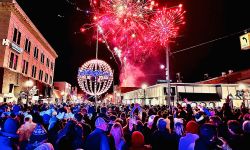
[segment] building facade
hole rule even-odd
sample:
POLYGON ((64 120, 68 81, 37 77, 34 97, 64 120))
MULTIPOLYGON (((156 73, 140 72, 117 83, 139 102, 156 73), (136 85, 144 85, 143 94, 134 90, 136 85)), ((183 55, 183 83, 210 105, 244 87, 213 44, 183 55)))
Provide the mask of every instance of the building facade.
POLYGON ((19 97, 21 92, 29 92, 34 86, 37 90, 36 95, 44 97, 51 97, 54 74, 55 64, 55 60, 58 56, 55 51, 50 45, 28 17, 15 0, 0 0, 0 41, 1 39, 0 48, 0 100, 9 101, 14 100, 19 97), (27 81, 30 81, 28 82, 33 84, 27 84, 27 81))
MULTIPOLYGON (((248 102, 249 98, 250 84, 241 85, 243 84, 209 84, 187 83, 171 83, 171 105, 176 105, 176 103, 180 103, 182 105, 187 105, 183 101, 184 98, 186 98, 190 101, 192 106, 202 105, 207 106, 212 106, 221 107, 228 97, 232 100, 233 106, 238 107, 244 102, 246 106, 249 106, 250 102, 248 102)), ((122 103, 126 104, 137 103, 149 105, 166 105, 167 96, 166 89, 168 84, 162 83, 163 84, 158 84, 150 86, 145 89, 139 89, 124 93, 121 94, 123 98, 122 99, 122 103)))

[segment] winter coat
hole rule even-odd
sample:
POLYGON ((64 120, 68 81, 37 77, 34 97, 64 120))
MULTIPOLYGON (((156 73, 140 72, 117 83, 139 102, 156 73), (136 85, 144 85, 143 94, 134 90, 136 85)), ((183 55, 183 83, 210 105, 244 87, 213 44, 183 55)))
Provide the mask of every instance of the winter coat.
POLYGON ((87 138, 86 142, 86 146, 84 150, 110 150, 109 141, 107 136, 104 131, 98 128, 97 128, 92 132, 90 134, 87 138))
POLYGON ((195 142, 199 137, 197 134, 187 133, 186 136, 180 138, 179 145, 179 150, 194 150, 195 142))
POLYGON ((13 141, 12 142, 13 139, 3 136, 0 135, 0 150, 17 150, 17 147, 13 141))
POLYGON ((167 130, 163 131, 156 130, 153 134, 152 137, 152 149, 155 150, 165 150, 166 148, 175 150, 178 149, 178 144, 175 137, 169 133, 168 132, 167 130))

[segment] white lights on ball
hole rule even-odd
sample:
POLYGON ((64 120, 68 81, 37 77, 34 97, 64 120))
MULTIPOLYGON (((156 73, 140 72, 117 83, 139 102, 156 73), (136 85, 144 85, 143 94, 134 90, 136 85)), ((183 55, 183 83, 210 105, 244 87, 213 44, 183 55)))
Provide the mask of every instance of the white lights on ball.
POLYGON ((82 90, 88 94, 93 96, 97 96, 102 94, 106 92, 110 87, 112 85, 113 77, 113 73, 111 67, 104 61, 98 59, 95 59, 88 61, 81 66, 78 71, 78 83, 82 90))

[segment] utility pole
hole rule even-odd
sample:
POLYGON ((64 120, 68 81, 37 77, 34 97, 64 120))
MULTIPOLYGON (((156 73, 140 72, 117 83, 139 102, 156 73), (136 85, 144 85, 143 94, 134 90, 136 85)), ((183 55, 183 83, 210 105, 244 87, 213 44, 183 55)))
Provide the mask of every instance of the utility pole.
POLYGON ((171 104, 171 100, 170 95, 171 97, 170 92, 171 92, 170 87, 171 89, 170 82, 170 73, 169 72, 170 70, 169 65, 170 67, 169 62, 169 50, 170 52, 169 44, 167 44, 165 48, 166 52, 166 75, 167 89, 167 101, 166 105, 167 103, 170 108, 171 104))

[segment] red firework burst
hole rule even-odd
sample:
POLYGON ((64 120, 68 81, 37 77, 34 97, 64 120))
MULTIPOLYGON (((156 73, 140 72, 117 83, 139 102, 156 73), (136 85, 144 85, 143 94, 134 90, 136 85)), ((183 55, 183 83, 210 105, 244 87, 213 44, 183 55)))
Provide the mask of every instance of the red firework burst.
POLYGON ((101 33, 103 41, 107 44, 107 47, 121 59, 121 62, 123 62, 125 58, 132 64, 142 63, 144 59, 148 57, 150 53, 160 48, 159 45, 165 46, 169 41, 171 39, 177 36, 180 24, 183 24, 183 16, 184 12, 181 6, 167 9, 166 8, 160 9, 158 8, 158 4, 153 0, 89 0, 94 12, 93 23, 89 26, 97 26, 99 33, 101 33))
POLYGON ((158 10, 150 22, 150 27, 149 38, 151 41, 155 41, 163 46, 166 46, 170 41, 178 36, 178 32, 181 24, 185 24, 183 14, 186 12, 182 10, 182 5, 178 5, 180 6, 168 9, 164 7, 162 10, 158 10))

